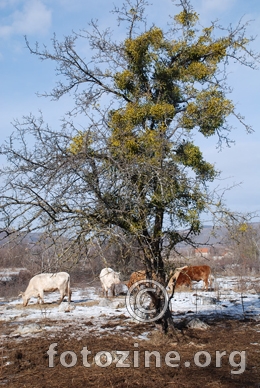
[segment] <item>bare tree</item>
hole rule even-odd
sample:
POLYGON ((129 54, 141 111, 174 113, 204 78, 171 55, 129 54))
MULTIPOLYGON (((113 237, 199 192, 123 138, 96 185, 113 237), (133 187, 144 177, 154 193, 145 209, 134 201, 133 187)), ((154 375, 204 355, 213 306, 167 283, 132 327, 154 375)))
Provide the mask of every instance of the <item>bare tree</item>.
POLYGON ((232 254, 232 264, 236 264, 238 266, 240 274, 246 274, 252 270, 253 268, 259 271, 260 265, 260 232, 259 225, 253 223, 239 222, 234 222, 228 227, 226 242, 231 250, 232 254))

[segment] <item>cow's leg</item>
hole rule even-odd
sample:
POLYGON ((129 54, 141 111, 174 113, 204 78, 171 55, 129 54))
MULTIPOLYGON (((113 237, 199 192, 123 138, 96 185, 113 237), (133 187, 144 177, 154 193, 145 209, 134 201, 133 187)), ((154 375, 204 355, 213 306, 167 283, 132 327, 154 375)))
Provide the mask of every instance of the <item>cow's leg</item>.
POLYGON ((44 291, 38 293, 38 301, 37 302, 41 304, 44 304, 44 293, 43 292, 44 291))
POLYGON ((103 297, 107 297, 107 289, 103 284, 102 286, 102 291, 103 297))
POLYGON ((68 299, 68 303, 72 302, 71 301, 71 296, 72 292, 70 288, 70 284, 68 282, 66 289, 65 295, 67 295, 68 299))
POLYGON ((66 294, 62 291, 60 291, 60 299, 58 303, 58 304, 62 304, 60 303, 62 302, 65 295, 66 294))
POLYGON ((71 298, 72 292, 73 291, 69 290, 68 297, 68 302, 70 303, 71 302, 71 298))
POLYGON ((204 284, 204 288, 207 292, 208 290, 208 279, 205 279, 204 284))
POLYGON ((111 287, 111 292, 113 298, 115 295, 115 284, 112 284, 111 287))

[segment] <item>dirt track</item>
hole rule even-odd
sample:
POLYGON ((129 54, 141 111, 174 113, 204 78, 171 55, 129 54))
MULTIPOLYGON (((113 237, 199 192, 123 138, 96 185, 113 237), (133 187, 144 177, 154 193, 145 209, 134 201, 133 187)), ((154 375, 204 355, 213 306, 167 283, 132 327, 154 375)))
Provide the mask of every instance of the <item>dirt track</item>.
MULTIPOLYGON (((221 320, 209 323, 211 327, 207 330, 183 329, 178 330, 178 343, 175 338, 169 338, 162 335, 151 326, 147 327, 142 324, 131 323, 131 331, 137 336, 149 329, 151 333, 148 340, 141 340, 129 335, 127 330, 119 335, 116 333, 88 334, 87 328, 92 322, 85 322, 85 331, 83 326, 78 327, 64 322, 62 330, 48 333, 40 333, 34 338, 15 338, 5 337, 2 341, 2 353, 0 386, 13 387, 39 388, 90 387, 100 388, 107 387, 147 387, 151 388, 166 387, 223 387, 227 388, 234 387, 260 387, 260 323, 255 321, 221 320), (160 364, 155 365, 155 355, 150 357, 150 365, 147 360, 145 368, 145 351, 157 351, 160 358, 160 364), (129 366, 123 367, 118 363, 119 352, 129 352, 127 359, 123 362, 129 366), (221 366, 217 367, 216 351, 227 353, 222 358, 221 366), (240 352, 244 351, 246 355, 246 363, 242 364, 241 353, 230 356, 233 351, 240 352), (46 353, 54 342, 56 354, 51 356, 46 353), (173 351, 178 352, 179 360, 176 353, 169 353, 167 363, 165 358, 166 354, 173 351), (84 348, 91 352, 83 356, 81 352, 84 348), (96 353, 108 351, 108 357, 96 353), (244 372, 238 374, 230 373, 236 371, 244 372), (67 351, 74 352, 64 356, 67 351), (49 366, 53 359, 53 368, 49 366), (107 363, 106 367, 98 366, 107 363), (207 367, 200 366, 209 363, 207 367)), ((1 323, 1 333, 6 332, 6 324, 1 323)), ((124 322, 123 316, 121 322, 122 326, 124 322)))

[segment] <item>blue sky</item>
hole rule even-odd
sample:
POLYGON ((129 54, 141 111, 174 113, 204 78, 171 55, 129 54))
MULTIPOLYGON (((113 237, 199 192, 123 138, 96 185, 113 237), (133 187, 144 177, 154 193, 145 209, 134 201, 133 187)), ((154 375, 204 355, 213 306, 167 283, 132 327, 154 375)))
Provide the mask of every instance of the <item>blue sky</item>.
MULTIPOLYGON (((77 32, 81 29, 88 29, 88 22, 92 19, 98 19, 100 26, 104 28, 109 27, 116 31, 117 25, 114 15, 110 14, 113 4, 121 5, 124 0, 97 0, 93 2, 81 0, 0 0, 0 58, 1 80, 0 107, 0 136, 1 144, 13 130, 11 122, 31 113, 37 116, 40 109, 50 126, 59 125, 59 119, 71 104, 69 97, 59 102, 50 101, 44 98, 37 98, 36 92, 50 91, 57 80, 53 66, 47 62, 40 62, 35 56, 31 55, 25 45, 24 34, 32 45, 37 41, 51 48, 51 38, 55 32, 58 39, 71 34, 72 30, 77 32)), ((205 158, 216 165, 217 169, 222 171, 222 180, 218 183, 223 187, 242 182, 240 186, 234 188, 226 193, 226 203, 231 210, 243 212, 260 212, 260 176, 259 172, 260 158, 260 133, 259 128, 260 110, 259 106, 260 82, 260 70, 254 71, 242 66, 232 65, 230 69, 229 84, 233 89, 231 96, 239 112, 245 117, 247 123, 253 127, 254 133, 247 135, 243 127, 238 122, 231 120, 236 127, 231 135, 236 144, 230 148, 224 148, 220 153, 216 148, 215 138, 202 143, 205 158)), ((218 19, 222 26, 235 25, 242 16, 245 22, 251 20, 248 30, 248 35, 258 35, 260 31, 260 0, 253 0, 192 0, 191 2, 200 16, 201 23, 206 26, 212 21, 218 19)), ((176 13, 176 9, 171 0, 154 0, 152 5, 147 9, 149 20, 162 27, 166 27, 168 15, 176 13)), ((260 37, 257 37, 252 47, 260 51, 260 37)))

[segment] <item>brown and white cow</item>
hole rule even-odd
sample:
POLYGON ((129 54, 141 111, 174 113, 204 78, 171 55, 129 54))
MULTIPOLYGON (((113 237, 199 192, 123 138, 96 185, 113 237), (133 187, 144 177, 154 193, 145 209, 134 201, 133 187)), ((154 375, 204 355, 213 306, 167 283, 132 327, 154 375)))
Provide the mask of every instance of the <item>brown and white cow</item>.
POLYGON ((192 288, 192 281, 197 281, 197 282, 201 280, 204 282, 204 289, 208 290, 209 281, 211 286, 211 268, 207 265, 200 265, 198 266, 187 266, 177 269, 173 276, 171 278, 168 284, 168 288, 172 291, 172 288, 175 281, 176 281, 175 289, 184 285, 188 286, 188 287, 192 288))
POLYGON ((38 298, 38 303, 44 303, 43 296, 44 298, 44 292, 53 292, 58 290, 60 292, 60 296, 59 305, 66 294, 68 298, 69 303, 71 298, 70 281, 70 275, 65 272, 60 272, 56 273, 44 273, 36 275, 30 280, 25 292, 20 292, 19 296, 22 296, 23 302, 23 306, 27 306, 28 303, 31 297, 35 297, 38 298))

